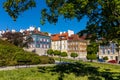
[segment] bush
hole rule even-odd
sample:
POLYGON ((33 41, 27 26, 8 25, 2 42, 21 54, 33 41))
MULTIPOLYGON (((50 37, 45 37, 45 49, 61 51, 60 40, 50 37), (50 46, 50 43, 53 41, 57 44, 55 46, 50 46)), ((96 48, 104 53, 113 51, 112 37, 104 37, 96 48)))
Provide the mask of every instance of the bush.
POLYGON ((0 60, 0 68, 2 66, 6 66, 5 60, 0 60))
POLYGON ((55 63, 55 61, 52 57, 44 56, 40 56, 40 63, 43 64, 51 64, 55 63))
POLYGON ((15 46, 5 41, 0 40, 0 66, 7 66, 11 65, 12 67, 12 65, 21 64, 27 64, 25 62, 29 63, 30 64, 39 64, 40 62, 40 60, 39 55, 38 55, 34 53, 24 51, 23 49, 15 46))
POLYGON ((77 53, 76 53, 71 53, 70 56, 74 58, 79 56, 78 55, 77 53))
POLYGON ((102 58, 104 59, 102 60, 108 60, 108 57, 106 56, 102 58))
POLYGON ((17 62, 17 64, 39 64, 40 63, 40 59, 38 55, 34 53, 27 52, 23 53, 21 52, 17 52, 19 53, 16 53, 15 59, 17 62))
POLYGON ((61 52, 60 56, 61 54, 61 57, 67 57, 68 56, 66 52, 61 52))

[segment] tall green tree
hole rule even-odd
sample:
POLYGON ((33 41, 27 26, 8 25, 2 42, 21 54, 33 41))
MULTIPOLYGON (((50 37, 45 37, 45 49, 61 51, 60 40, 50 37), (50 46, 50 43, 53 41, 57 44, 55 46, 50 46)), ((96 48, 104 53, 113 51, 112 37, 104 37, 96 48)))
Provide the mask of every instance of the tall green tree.
POLYGON ((87 34, 87 37, 93 41, 95 41, 97 39, 104 39, 108 41, 110 41, 114 39, 114 38, 118 39, 120 35, 120 0, 46 0, 46 5, 47 3, 48 8, 45 8, 41 11, 42 15, 41 23, 43 24, 47 21, 49 21, 51 23, 56 23, 58 20, 60 15, 66 19, 71 19, 69 20, 76 18, 79 22, 83 17, 87 17, 88 19, 87 25, 85 30, 79 32, 78 34, 80 35, 87 34))
POLYGON ((94 62, 92 61, 97 59, 96 54, 92 53, 94 54, 87 54, 87 59, 91 61, 92 62, 94 62))
MULTIPOLYGON (((51 23, 56 23, 58 21, 58 17, 61 16, 62 16, 67 19, 72 19, 77 18, 78 22, 79 21, 84 17, 88 17, 88 24, 86 25, 96 24, 98 26, 111 26, 113 27, 120 26, 120 1, 118 0, 46 0, 46 3, 48 7, 43 9, 41 12, 42 13, 42 17, 41 22, 45 22, 47 20, 51 23)), ((3 6, 6 12, 7 12, 15 21, 19 15, 23 12, 27 10, 36 6, 36 4, 35 0, 5 0, 3 6)))
POLYGON ((91 42, 87 47, 87 59, 91 60, 92 63, 92 59, 93 60, 97 59, 97 54, 99 47, 98 49, 98 44, 95 42, 91 42))
MULTIPOLYGON (((83 17, 87 17, 88 19, 87 25, 87 29, 81 32, 80 30, 80 34, 84 32, 91 35, 93 41, 94 38, 95 39, 101 38, 102 40, 103 38, 110 41, 111 40, 114 38, 118 39, 120 35, 120 0, 46 0, 46 3, 48 7, 43 9, 41 12, 41 24, 45 24, 46 20, 47 21, 51 23, 57 23, 60 15, 66 19, 71 19, 69 20, 76 18, 79 22, 83 17), (94 30, 96 31, 93 31, 94 30)), ((5 0, 3 6, 5 10, 13 19, 14 20, 16 20, 21 13, 27 10, 36 6, 36 4, 35 0, 5 0)))
POLYGON ((71 19, 78 18, 76 19, 80 20, 85 16, 87 16, 89 18, 88 23, 88 25, 93 24, 95 24, 99 26, 103 25, 110 26, 116 26, 120 25, 119 18, 120 20, 120 1, 118 0, 46 0, 46 5, 47 3, 48 8, 43 9, 42 12, 42 19, 43 21, 47 20, 52 23, 56 23, 58 19, 58 16, 63 16, 64 18, 71 19))

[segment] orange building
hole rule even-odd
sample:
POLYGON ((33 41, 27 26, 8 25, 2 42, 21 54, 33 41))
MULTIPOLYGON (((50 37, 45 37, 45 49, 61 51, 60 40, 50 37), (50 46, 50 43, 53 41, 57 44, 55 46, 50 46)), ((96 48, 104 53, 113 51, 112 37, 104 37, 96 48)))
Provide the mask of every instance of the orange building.
POLYGON ((51 48, 54 50, 59 50, 63 52, 67 52, 68 53, 68 57, 70 57, 70 54, 73 52, 78 54, 79 55, 78 58, 86 58, 87 54, 86 47, 87 49, 87 42, 84 37, 84 36, 80 38, 79 37, 78 35, 73 33, 69 34, 69 32, 63 32, 65 33, 55 34, 51 35, 51 42, 52 40, 51 44, 51 48))

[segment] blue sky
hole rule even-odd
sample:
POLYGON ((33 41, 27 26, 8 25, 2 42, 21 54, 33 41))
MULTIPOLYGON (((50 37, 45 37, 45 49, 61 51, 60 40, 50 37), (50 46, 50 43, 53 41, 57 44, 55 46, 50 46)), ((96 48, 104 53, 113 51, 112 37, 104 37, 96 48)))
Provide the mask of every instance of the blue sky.
POLYGON ((76 33, 80 31, 81 30, 85 29, 86 24, 87 20, 87 18, 83 18, 79 23, 76 19, 72 20, 66 20, 60 17, 60 18, 56 24, 56 25, 48 23, 44 24, 46 25, 41 25, 40 22, 40 18, 41 14, 40 13, 41 9, 46 7, 45 0, 36 0, 37 4, 38 5, 34 8, 28 10, 23 13, 20 13, 22 14, 18 17, 17 21, 13 21, 11 17, 9 16, 7 12, 6 13, 2 7, 2 2, 6 0, 2 0, 0 4, 0 30, 5 30, 7 28, 11 30, 12 29, 14 29, 18 31, 21 29, 27 29, 28 27, 34 25, 32 26, 40 27, 42 32, 48 32, 53 34, 55 33, 59 33, 60 31, 64 32, 62 31, 72 30, 76 33))

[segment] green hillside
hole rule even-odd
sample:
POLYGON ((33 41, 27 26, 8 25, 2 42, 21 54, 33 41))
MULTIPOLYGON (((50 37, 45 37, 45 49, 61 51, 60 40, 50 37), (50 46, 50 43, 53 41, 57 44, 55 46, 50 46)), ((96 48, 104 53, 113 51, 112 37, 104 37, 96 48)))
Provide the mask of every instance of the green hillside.
MULTIPOLYGON (((4 66, 15 65, 19 63, 17 62, 24 61, 28 61, 30 65, 31 64, 39 64, 40 63, 40 59, 38 55, 34 53, 24 51, 22 48, 19 48, 12 44, 6 41, 0 40, 0 66, 4 66)), ((20 64, 26 64, 24 62, 20 64)))

